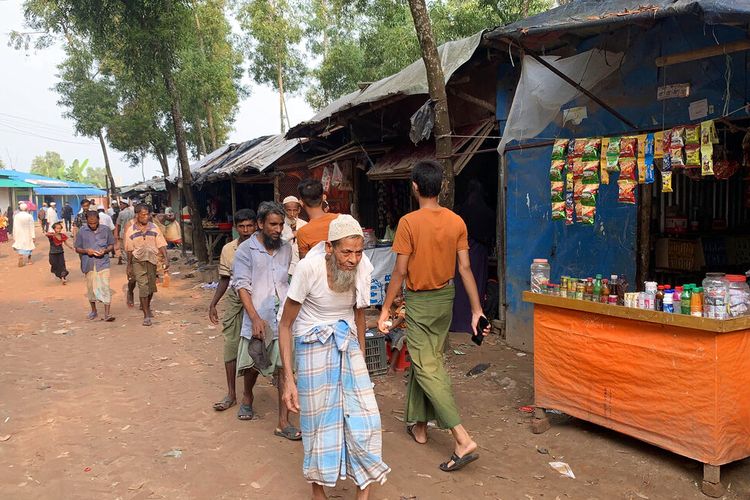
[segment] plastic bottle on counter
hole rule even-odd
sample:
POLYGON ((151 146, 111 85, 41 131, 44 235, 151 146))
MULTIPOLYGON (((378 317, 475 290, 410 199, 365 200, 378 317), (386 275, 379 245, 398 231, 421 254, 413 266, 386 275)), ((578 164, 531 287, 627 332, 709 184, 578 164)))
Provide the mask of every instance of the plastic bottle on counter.
POLYGON ((651 310, 655 310, 656 294, 658 290, 656 282, 645 282, 644 285, 645 290, 644 305, 643 309, 651 310))
POLYGON ((668 313, 674 313, 674 309, 673 302, 675 294, 674 290, 670 289, 666 289, 664 293, 662 308, 663 312, 668 313))
POLYGON ((698 317, 703 317, 703 308, 702 297, 700 291, 701 289, 697 287, 691 289, 690 310, 691 316, 698 317))
POLYGON ((592 301, 596 302, 600 302, 601 292, 602 278, 602 274, 596 274, 593 282, 592 297, 592 301))
POLYGON ((665 295, 664 291, 666 287, 663 285, 657 285, 657 291, 655 297, 655 311, 663 311, 663 304, 665 295))
POLYGON ((704 317, 715 319, 726 319, 728 315, 729 282, 726 278, 724 273, 707 273, 706 277, 703 281, 704 297, 703 306, 704 304, 704 317))
POLYGON ((688 284, 683 287, 681 295, 680 308, 680 313, 684 315, 691 315, 691 309, 692 285, 688 284))
POLYGON ((681 311, 680 312, 681 304, 681 297, 683 289, 683 287, 682 286, 678 286, 674 288, 673 299, 673 304, 678 315, 681 311))
POLYGON ((618 304, 624 304, 624 298, 628 288, 628 283, 627 279, 625 275, 619 275, 617 279, 618 284, 617 286, 618 304))
POLYGON ((551 269, 547 259, 534 259, 530 267, 531 279, 531 291, 535 293, 543 293, 543 286, 546 286, 550 279, 551 269))
POLYGON ((609 284, 610 290, 610 294, 613 295, 618 295, 618 276, 614 274, 610 276, 609 284))
POLYGON ((609 302, 608 301, 611 291, 610 290, 608 279, 604 278, 602 281, 600 298, 600 302, 605 304, 609 302))
POLYGON ((584 300, 588 301, 592 301, 593 299, 593 288, 594 290, 593 278, 587 278, 586 282, 585 283, 584 296, 584 300))

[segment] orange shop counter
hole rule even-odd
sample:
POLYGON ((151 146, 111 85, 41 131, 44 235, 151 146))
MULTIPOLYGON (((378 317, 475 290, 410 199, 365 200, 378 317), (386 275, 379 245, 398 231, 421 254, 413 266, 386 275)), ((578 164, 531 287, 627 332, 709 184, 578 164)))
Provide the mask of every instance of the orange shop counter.
POLYGON ((750 317, 722 320, 677 315, 524 292, 524 301, 534 303, 534 371, 535 409, 533 431, 539 433, 550 428, 545 409, 553 409, 608 428, 704 463, 703 492, 710 496, 721 496, 720 465, 750 456, 750 317))

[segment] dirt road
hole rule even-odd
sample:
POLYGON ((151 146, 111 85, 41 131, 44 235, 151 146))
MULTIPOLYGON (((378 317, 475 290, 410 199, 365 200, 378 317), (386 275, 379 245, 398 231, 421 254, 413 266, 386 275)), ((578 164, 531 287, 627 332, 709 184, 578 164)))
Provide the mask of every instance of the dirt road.
MULTIPOLYGON (((301 445, 274 437, 276 393, 266 380, 257 389, 255 407, 261 418, 250 422, 237 421, 235 407, 224 413, 214 412, 210 405, 224 394, 221 330, 209 324, 205 311, 213 291, 199 289, 197 279, 179 279, 190 271, 187 266, 173 265, 172 287, 160 290, 155 299, 156 323, 152 328, 142 327, 138 310, 124 307, 124 266, 113 265, 112 278, 115 323, 86 320, 85 287, 75 255, 67 253, 71 281, 63 287, 51 275, 46 261, 47 243, 39 240, 32 267, 17 268, 15 257, 0 258, 0 497, 6 499, 214 499, 307 498, 308 486, 301 477, 301 445)), ((531 382, 532 357, 509 349, 492 337, 480 350, 459 336, 451 344, 466 355, 450 354, 448 360, 464 422, 480 446, 481 460, 454 475, 440 472, 436 466, 450 455, 450 435, 433 430, 428 445, 419 447, 405 434, 402 419, 404 374, 389 375, 375 380, 383 422, 385 460, 394 469, 385 485, 374 490, 374 499, 700 499, 701 467, 697 463, 588 424, 559 416, 550 431, 538 436, 529 433, 529 416, 518 409, 533 402, 531 382), (576 479, 564 478, 547 464, 554 460, 569 463, 576 479), (466 372, 480 361, 492 366, 476 378, 465 377, 466 372)), ((722 468, 724 480, 730 487, 726 499, 750 499, 750 459, 722 468)), ((353 498, 354 488, 347 480, 329 492, 331 498, 353 498)))

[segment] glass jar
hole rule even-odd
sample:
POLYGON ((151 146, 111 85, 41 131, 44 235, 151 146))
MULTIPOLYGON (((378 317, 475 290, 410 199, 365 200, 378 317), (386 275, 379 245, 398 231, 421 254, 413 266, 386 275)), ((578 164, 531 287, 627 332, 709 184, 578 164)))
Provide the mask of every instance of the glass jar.
POLYGON ((750 286, 748 286, 746 278, 744 275, 729 275, 725 277, 729 280, 729 317, 738 317, 748 314, 748 310, 750 309, 750 286))
POLYGON ((727 319, 729 313, 728 309, 729 291, 729 282, 724 273, 707 273, 706 277, 703 281, 704 297, 703 305, 704 311, 704 317, 715 319, 727 319))
POLYGON ((551 269, 547 259, 534 259, 530 268, 530 275, 531 291, 535 293, 543 293, 543 286, 545 288, 550 279, 551 269))

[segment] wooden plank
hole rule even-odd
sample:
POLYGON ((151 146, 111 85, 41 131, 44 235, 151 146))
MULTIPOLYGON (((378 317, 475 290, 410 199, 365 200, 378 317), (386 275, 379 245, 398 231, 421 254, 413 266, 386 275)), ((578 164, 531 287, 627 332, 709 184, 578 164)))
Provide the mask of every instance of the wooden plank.
POLYGON ((660 312, 592 302, 534 293, 525 290, 522 299, 526 302, 544 306, 557 307, 584 312, 656 324, 674 326, 717 333, 735 332, 745 330, 750 330, 750 316, 723 320, 696 317, 685 315, 660 312))
POLYGON ((723 44, 710 46, 695 50, 678 53, 659 57, 655 60, 657 67, 663 67, 713 57, 721 55, 733 53, 750 49, 750 40, 745 39, 723 44))

